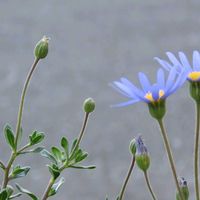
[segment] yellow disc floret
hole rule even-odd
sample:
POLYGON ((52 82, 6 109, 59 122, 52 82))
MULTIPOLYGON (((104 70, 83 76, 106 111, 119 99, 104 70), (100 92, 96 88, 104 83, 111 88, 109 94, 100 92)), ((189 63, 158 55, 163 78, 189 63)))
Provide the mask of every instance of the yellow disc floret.
POLYGON ((155 100, 153 97, 151 92, 147 92, 145 96, 144 97, 151 102, 152 102, 160 100, 160 97, 161 99, 164 95, 165 94, 163 90, 159 90, 159 98, 155 100))
POLYGON ((192 72, 188 74, 188 78, 193 81, 198 81, 200 78, 200 71, 196 71, 192 72))

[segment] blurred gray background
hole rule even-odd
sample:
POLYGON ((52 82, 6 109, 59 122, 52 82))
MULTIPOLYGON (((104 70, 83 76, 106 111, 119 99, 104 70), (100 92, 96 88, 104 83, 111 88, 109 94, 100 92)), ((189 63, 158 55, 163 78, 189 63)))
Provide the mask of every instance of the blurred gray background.
MULTIPOLYGON (((167 50, 174 52, 182 50, 191 58, 193 49, 200 50, 200 0, 138 0, 45 0, 41 1, 37 0, 0 0, 0 127, 7 123, 15 127, 21 89, 27 73, 33 61, 33 49, 36 42, 44 35, 51 37, 49 54, 47 58, 40 62, 32 80, 26 99, 23 120, 23 126, 25 134, 24 144, 32 130, 37 129, 46 133, 46 139, 44 144, 48 149, 52 145, 58 145, 62 135, 66 136, 71 140, 76 137, 79 132, 83 120, 82 104, 83 100, 91 95, 96 101, 96 111, 91 116, 85 137, 81 146, 91 154, 85 164, 95 164, 98 169, 91 171, 67 170, 63 175, 67 181, 53 199, 88 200, 100 200, 105 199, 106 193, 113 200, 119 191, 130 163, 130 156, 128 146, 131 139, 141 132, 151 155, 151 167, 149 171, 153 187, 159 199, 164 200, 174 199, 175 187, 158 128, 156 122, 149 116, 146 105, 140 103, 124 108, 111 109, 110 105, 126 100, 119 94, 109 87, 109 83, 124 76, 138 84, 137 75, 138 71, 144 71, 154 80, 158 65, 153 59, 154 55, 164 58, 167 50)), ((194 199, 192 161, 194 122, 194 104, 188 97, 188 85, 186 85, 168 100, 168 113, 165 120, 176 162, 178 174, 188 179, 192 199, 194 199)), ((16 163, 32 166, 32 170, 28 176, 18 182, 23 186, 41 196, 46 186, 50 176, 46 166, 48 161, 38 155, 23 156, 23 160, 19 159, 16 163)), ((144 200, 151 199, 146 187, 141 171, 135 168, 127 189, 125 199, 144 200)), ((10 151, 5 144, 2 132, 0 142, 1 148, 0 155, 3 161, 7 161, 10 151)), ((22 200, 29 199, 23 196, 22 200)))

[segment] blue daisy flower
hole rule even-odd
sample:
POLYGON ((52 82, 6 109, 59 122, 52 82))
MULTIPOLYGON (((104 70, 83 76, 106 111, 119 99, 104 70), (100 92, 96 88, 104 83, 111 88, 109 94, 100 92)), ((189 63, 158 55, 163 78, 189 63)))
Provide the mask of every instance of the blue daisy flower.
POLYGON ((161 66, 167 70, 169 70, 173 68, 173 67, 177 67, 177 71, 179 74, 182 69, 184 69, 185 70, 187 74, 187 78, 189 81, 196 82, 200 81, 200 53, 197 51, 193 51, 193 56, 192 65, 191 65, 186 56, 183 52, 179 52, 178 55, 179 58, 175 58, 177 57, 173 54, 174 53, 168 52, 166 54, 171 62, 168 62, 157 57, 155 58, 161 65, 161 66))
POLYGON ((118 81, 114 81, 111 85, 112 87, 123 95, 130 99, 129 101, 114 105, 114 107, 120 107, 130 105, 141 101, 150 104, 155 102, 159 102, 160 100, 164 100, 170 95, 176 91, 176 90, 182 86, 186 79, 186 75, 185 70, 181 70, 180 73, 177 73, 177 69, 174 67, 169 69, 169 73, 168 77, 165 77, 164 71, 162 68, 158 69, 157 74, 157 79, 156 83, 152 84, 150 82, 145 74, 141 72, 138 75, 139 80, 142 87, 141 90, 137 87, 130 81, 126 78, 122 78, 118 81))

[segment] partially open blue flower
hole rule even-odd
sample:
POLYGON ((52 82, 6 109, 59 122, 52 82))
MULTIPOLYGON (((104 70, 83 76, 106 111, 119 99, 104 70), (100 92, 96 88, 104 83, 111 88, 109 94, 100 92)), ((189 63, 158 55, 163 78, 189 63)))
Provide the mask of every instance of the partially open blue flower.
POLYGON ((176 57, 173 53, 169 52, 166 53, 170 61, 171 62, 168 62, 157 57, 155 58, 162 66, 164 68, 167 70, 171 70, 174 66, 175 68, 176 66, 178 74, 183 68, 186 71, 187 75, 187 79, 190 81, 195 82, 200 81, 200 53, 197 51, 193 51, 193 56, 192 65, 191 65, 186 56, 183 52, 179 52, 178 54, 179 56, 178 60, 176 57))
POLYGON ((175 92, 178 88, 180 88, 185 81, 186 79, 186 74, 184 70, 180 70, 180 73, 177 73, 177 68, 173 68, 168 69, 170 70, 168 77, 165 77, 164 71, 160 68, 157 72, 157 79, 156 83, 152 84, 150 82, 145 74, 140 72, 138 75, 140 83, 142 87, 142 89, 137 88, 135 85, 126 78, 122 78, 118 81, 114 81, 111 85, 111 86, 123 95, 129 98, 130 100, 113 106, 118 107, 130 105, 140 101, 145 102, 149 104, 151 103, 158 102, 161 100, 165 100, 168 96, 175 92))

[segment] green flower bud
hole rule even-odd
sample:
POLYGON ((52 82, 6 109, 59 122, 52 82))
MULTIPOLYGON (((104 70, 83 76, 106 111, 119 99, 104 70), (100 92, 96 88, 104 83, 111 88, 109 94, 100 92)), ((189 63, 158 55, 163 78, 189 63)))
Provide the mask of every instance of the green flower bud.
POLYGON ((194 82, 190 81, 190 94, 193 99, 197 102, 200 103, 200 82, 198 81, 194 82))
POLYGON ((136 138, 136 152, 135 156, 137 165, 141 170, 145 172, 146 171, 147 171, 150 165, 150 158, 146 147, 143 142, 141 137, 139 136, 140 137, 136 138))
MULTIPOLYGON (((188 200, 189 198, 189 190, 187 185, 187 181, 182 177, 180 178, 179 179, 179 183, 180 189, 183 195, 184 199, 184 200, 188 200)), ((178 191, 176 194, 176 200, 181 200, 181 197, 178 191)))
POLYGON ((153 103, 148 103, 149 111, 152 117, 158 120, 161 120, 164 116, 166 112, 165 100, 158 100, 160 101, 151 102, 153 103))
POLYGON ((129 146, 130 151, 133 156, 135 156, 136 152, 136 140, 134 139, 132 139, 129 146))
POLYGON ((83 108, 86 113, 90 113, 94 111, 95 107, 95 102, 92 98, 88 98, 84 101, 83 106, 83 108))
POLYGON ((46 57, 48 53, 48 48, 49 38, 45 36, 43 36, 43 37, 36 45, 34 51, 35 57, 38 59, 42 59, 46 57))

